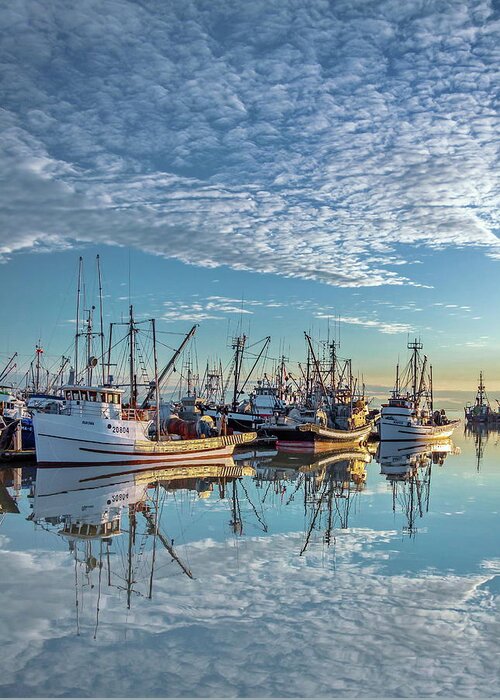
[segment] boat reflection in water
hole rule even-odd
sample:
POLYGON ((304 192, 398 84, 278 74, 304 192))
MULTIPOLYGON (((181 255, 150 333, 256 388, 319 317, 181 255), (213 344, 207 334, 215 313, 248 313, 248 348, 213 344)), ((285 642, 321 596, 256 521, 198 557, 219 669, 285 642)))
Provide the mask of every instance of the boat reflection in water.
POLYGON ((495 445, 497 444, 500 436, 500 430, 497 425, 493 426, 489 424, 481 423, 474 423, 468 422, 465 427, 465 436, 473 439, 475 447, 476 461, 476 468, 479 473, 481 467, 481 463, 483 459, 486 446, 489 441, 494 441, 495 445))
POLYGON ((302 498, 306 520, 305 539, 299 555, 304 554, 315 532, 322 532, 322 542, 329 546, 334 539, 335 528, 343 530, 349 527, 349 516, 358 495, 364 488, 366 480, 366 466, 371 460, 371 456, 367 449, 352 446, 351 448, 320 454, 315 457, 305 454, 297 455, 292 461, 289 456, 279 452, 256 469, 256 486, 263 491, 262 504, 267 499, 270 491, 279 499, 282 505, 287 506, 297 499, 302 498), (288 496, 289 486, 292 492, 288 496))
POLYGON ((32 487, 33 479, 35 471, 32 467, 24 468, 16 466, 4 466, 0 471, 0 527, 8 515, 19 515, 20 511, 19 506, 21 499, 25 497, 32 487))
MULTIPOLYGON (((207 498, 217 486, 220 498, 224 498, 228 487, 244 476, 253 476, 256 472, 249 466, 236 464, 232 458, 227 458, 219 463, 171 466, 167 469, 139 470, 135 473, 115 471, 111 472, 109 466, 47 468, 38 470, 33 497, 33 510, 30 519, 46 530, 54 531, 67 542, 75 563, 76 608, 78 634, 80 628, 79 611, 82 607, 84 593, 97 587, 95 634, 97 630, 101 589, 106 586, 124 591, 128 609, 133 596, 152 598, 155 567, 161 549, 168 551, 168 562, 162 561, 162 569, 173 563, 186 576, 193 578, 191 570, 174 546, 174 542, 166 533, 159 519, 168 493, 186 491, 195 492, 199 498, 207 498)), ((235 507, 230 497, 232 520, 235 507)))
POLYGON ((413 536, 417 531, 416 523, 429 509, 432 465, 442 466, 447 456, 457 450, 450 439, 440 442, 425 444, 417 444, 413 442, 400 442, 396 443, 380 442, 376 455, 376 459, 381 468, 380 474, 385 475, 392 488, 392 502, 393 512, 397 511, 398 505, 405 514, 407 523, 402 531, 413 536))
POLYGON ((4 469, 0 470, 0 526, 8 514, 19 514, 19 509, 17 503, 19 496, 21 477, 21 469, 16 468, 12 469, 4 469))

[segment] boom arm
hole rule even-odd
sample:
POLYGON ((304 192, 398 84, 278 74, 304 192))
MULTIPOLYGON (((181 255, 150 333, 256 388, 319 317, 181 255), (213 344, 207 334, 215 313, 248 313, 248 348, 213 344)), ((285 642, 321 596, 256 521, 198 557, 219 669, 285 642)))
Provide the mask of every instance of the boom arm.
MULTIPOLYGON (((186 345, 195 333, 198 326, 196 323, 185 337, 181 344, 165 367, 159 375, 158 378, 158 386, 161 386, 162 381, 173 366, 186 345)), ((156 392, 156 383, 153 381, 144 400, 140 408, 144 409, 148 406, 150 401, 156 392)))

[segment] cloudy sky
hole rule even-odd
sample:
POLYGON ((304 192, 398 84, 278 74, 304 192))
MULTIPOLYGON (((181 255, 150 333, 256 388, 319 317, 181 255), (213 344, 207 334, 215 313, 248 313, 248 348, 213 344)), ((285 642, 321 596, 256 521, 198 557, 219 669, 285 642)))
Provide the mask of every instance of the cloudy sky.
POLYGON ((408 333, 420 333, 442 374, 443 385, 473 387, 481 365, 496 384, 494 360, 500 336, 492 299, 496 298, 500 246, 496 216, 498 201, 498 67, 500 63, 498 5, 491 0, 346 1, 298 0, 240 2, 91 0, 31 2, 12 0, 0 15, 1 126, 0 271, 10 304, 2 304, 0 360, 16 349, 27 357, 39 337, 55 356, 68 346, 78 254, 102 254, 109 316, 125 310, 130 296, 141 312, 155 314, 180 333, 194 320, 203 322, 201 337, 207 354, 224 350, 228 321, 236 321, 244 298, 244 316, 255 339, 272 333, 277 343, 286 337, 292 356, 302 353, 302 330, 312 328, 325 336, 328 317, 341 317, 345 350, 379 382, 389 381, 408 333))

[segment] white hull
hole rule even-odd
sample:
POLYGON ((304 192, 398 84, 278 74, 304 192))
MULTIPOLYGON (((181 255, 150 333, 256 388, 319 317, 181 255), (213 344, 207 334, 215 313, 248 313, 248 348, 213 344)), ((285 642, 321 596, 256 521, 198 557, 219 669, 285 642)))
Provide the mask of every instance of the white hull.
POLYGON ((422 425, 415 422, 402 421, 400 422, 391 418, 386 418, 382 415, 378 423, 379 436, 381 441, 406 441, 419 440, 419 441, 444 439, 450 437, 460 421, 456 420, 441 426, 437 425, 422 425))
POLYGON ((137 465, 143 468, 149 468, 201 459, 208 460, 220 459, 231 455, 236 445, 255 439, 255 434, 251 433, 221 437, 186 440, 178 439, 158 442, 147 439, 146 432, 149 423, 145 421, 128 421, 94 417, 90 420, 84 420, 82 415, 34 414, 34 425, 37 459, 38 465, 47 467, 60 465, 75 466, 88 466, 93 465, 114 466, 137 465))

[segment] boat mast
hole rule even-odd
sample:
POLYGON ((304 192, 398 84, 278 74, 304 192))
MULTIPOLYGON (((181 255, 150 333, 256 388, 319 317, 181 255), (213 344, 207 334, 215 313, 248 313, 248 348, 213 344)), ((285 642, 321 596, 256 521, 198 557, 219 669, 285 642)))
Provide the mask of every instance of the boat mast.
MULTIPOLYGON (((159 389, 164 378, 172 367, 186 345, 195 333, 199 324, 195 324, 185 337, 181 344, 165 367, 158 376, 158 389, 159 389)), ((143 409, 147 408, 149 402, 155 394, 156 386, 151 386, 144 400, 141 405, 142 410, 143 409)))
POLYGON ((286 386, 286 371, 285 356, 284 353, 281 357, 280 367, 279 374, 279 381, 278 385, 279 389, 279 397, 282 401, 285 396, 285 392, 283 387, 286 386))
POLYGON ((129 310, 129 341, 130 345, 129 368, 130 390, 130 408, 136 408, 137 393, 135 369, 135 334, 136 330, 133 315, 133 306, 131 304, 129 310))
POLYGON ((240 390, 242 394, 248 382, 264 352, 267 348, 271 340, 271 336, 266 336, 264 344, 257 357, 240 390))
POLYGON ((350 410, 352 414, 353 402, 353 396, 355 391, 356 383, 353 376, 352 371, 352 359, 346 360, 346 364, 348 375, 349 398, 350 404, 350 410))
POLYGON ((68 363, 71 360, 63 355, 61 360, 61 364, 59 368, 58 372, 55 376, 52 382, 49 383, 47 387, 47 393, 51 393, 56 385, 57 385, 60 379, 62 384, 62 376, 65 368, 68 363))
POLYGON ((484 402, 485 394, 485 387, 483 381, 483 373, 481 369, 480 374, 478 390, 478 395, 477 399, 478 405, 482 406, 484 402))
POLYGON ((87 385, 90 386, 92 385, 92 376, 93 366, 92 361, 97 361, 92 357, 93 319, 93 312, 96 308, 92 306, 88 313, 86 334, 87 352, 87 385))
POLYGON ((307 402, 308 397, 312 394, 312 388, 310 387, 311 381, 311 374, 310 369, 311 359, 310 350, 308 345, 306 372, 305 381, 306 381, 305 394, 305 398, 307 402))
POLYGON ((104 339, 103 316, 103 297, 102 282, 100 262, 100 256, 97 254, 96 259, 98 279, 99 299, 100 332, 99 333, 100 338, 101 350, 101 358, 100 358, 102 369, 102 382, 104 386, 106 383, 106 373, 104 359, 104 339))
POLYGON ((407 347, 413 352, 411 361, 412 371, 412 398, 415 403, 417 402, 417 392, 418 372, 418 368, 419 350, 423 349, 423 344, 416 339, 412 342, 408 343, 407 347))
POLYGON ((246 341, 246 337, 244 334, 235 338, 234 337, 232 346, 235 351, 234 384, 233 391, 232 410, 237 411, 238 389, 243 357, 243 353, 246 341))
POLYGON ((111 385, 111 359, 112 341, 112 337, 113 323, 110 323, 109 330, 108 348, 107 359, 107 377, 104 383, 105 386, 111 385))
POLYGON ((337 340, 333 339, 330 345, 331 359, 331 387, 334 397, 336 393, 336 375, 337 353, 336 341, 337 340))
POLYGON ((156 429, 157 441, 160 441, 160 393, 158 377, 157 345, 156 344, 156 326, 155 319, 151 319, 152 329, 153 348, 154 360, 154 374, 155 392, 156 414, 156 429))
POLYGON ((34 389, 37 394, 40 389, 40 372, 41 364, 40 360, 42 353, 43 355, 43 350, 40 345, 36 344, 36 372, 34 385, 34 389))
POLYGON ((432 415, 434 409, 433 400, 433 369, 432 365, 430 365, 429 372, 429 379, 430 401, 430 411, 432 415))
POLYGON ((322 374, 320 368, 319 363, 317 359, 312 345, 312 341, 309 335, 305 331, 304 334, 311 354, 318 378, 322 388, 325 397, 328 401, 328 397, 326 388, 322 374))
POLYGON ((417 400, 420 401, 420 398, 424 390, 424 379, 425 371, 427 363, 427 356, 424 355, 424 359, 421 372, 418 390, 418 395, 417 400))
POLYGON ((75 345, 75 382, 78 383, 79 345, 80 327, 79 329, 80 319, 80 305, 81 287, 82 277, 83 259, 80 255, 79 259, 78 276, 77 291, 76 314, 76 322, 75 345))

